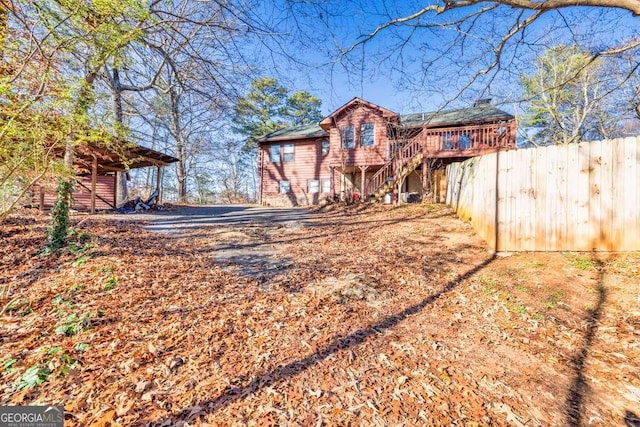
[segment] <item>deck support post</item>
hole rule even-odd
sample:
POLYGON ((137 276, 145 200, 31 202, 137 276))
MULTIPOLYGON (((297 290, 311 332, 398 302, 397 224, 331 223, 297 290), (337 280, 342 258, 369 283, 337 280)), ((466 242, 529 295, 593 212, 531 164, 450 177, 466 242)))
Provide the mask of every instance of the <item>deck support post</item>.
POLYGON ((96 194, 97 174, 98 162, 97 157, 94 156, 92 161, 91 180, 91 189, 90 212, 92 215, 96 213, 96 194))
POLYGON ((398 179, 396 183, 393 187, 393 204, 397 207, 400 203, 400 194, 402 183, 402 179, 398 179))
POLYGON ((334 165, 329 167, 330 171, 330 185, 331 201, 333 202, 335 199, 336 192, 335 187, 335 169, 334 165))
POLYGON ((156 176, 156 190, 157 196, 155 201, 155 205, 161 205, 162 203, 162 192, 161 194, 162 188, 161 184, 162 180, 162 171, 163 171, 162 167, 158 165, 159 166, 156 166, 157 171, 156 176))
POLYGON ((360 165, 359 168, 361 172, 360 199, 361 202, 365 202, 367 198, 368 197, 366 187, 365 189, 365 184, 366 172, 369 167, 368 165, 360 165))
POLYGON ((429 175, 431 172, 429 168, 429 159, 425 157, 423 158, 422 171, 422 193, 421 198, 422 202, 425 202, 427 197, 429 184, 429 175))

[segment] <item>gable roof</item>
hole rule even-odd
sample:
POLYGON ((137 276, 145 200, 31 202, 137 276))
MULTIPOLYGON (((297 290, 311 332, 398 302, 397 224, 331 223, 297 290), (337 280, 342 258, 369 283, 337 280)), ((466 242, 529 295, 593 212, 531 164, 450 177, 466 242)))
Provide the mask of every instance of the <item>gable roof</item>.
POLYGON ((417 113, 401 115, 400 120, 401 125, 407 127, 435 127, 474 124, 498 120, 509 120, 514 118, 514 116, 489 104, 474 107, 423 113, 417 113))
POLYGON ((514 116, 489 104, 483 104, 473 107, 439 111, 398 115, 397 113, 374 104, 357 97, 355 97, 325 118, 318 124, 313 124, 291 127, 278 130, 265 135, 257 139, 257 143, 277 141, 291 141, 324 137, 328 136, 327 130, 333 125, 333 119, 350 107, 358 105, 364 105, 381 111, 384 117, 399 118, 399 126, 410 128, 424 127, 429 128, 462 125, 469 125, 485 123, 489 121, 512 120, 514 116))
POLYGON ((322 120, 319 124, 323 129, 328 129, 331 127, 333 119, 337 117, 346 110, 352 106, 363 105, 373 109, 379 110, 382 113, 383 117, 396 117, 399 115, 392 111, 378 105, 362 99, 358 97, 354 97, 354 98, 336 110, 328 116, 322 120))
POLYGON ((263 142, 278 141, 292 140, 316 138, 328 136, 327 132, 317 124, 310 124, 308 125, 304 125, 280 129, 265 135, 255 140, 259 143, 263 142))

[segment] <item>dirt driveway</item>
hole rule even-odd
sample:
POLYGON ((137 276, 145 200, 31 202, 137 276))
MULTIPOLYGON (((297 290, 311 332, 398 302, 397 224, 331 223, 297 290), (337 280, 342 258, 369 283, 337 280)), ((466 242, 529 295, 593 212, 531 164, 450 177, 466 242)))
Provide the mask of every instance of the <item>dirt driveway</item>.
POLYGON ((215 205, 213 206, 192 206, 170 211, 156 211, 124 215, 119 215, 112 217, 121 220, 143 221, 146 229, 175 236, 190 232, 205 232, 216 236, 216 262, 225 269, 265 282, 277 275, 284 269, 292 265, 292 260, 282 250, 281 246, 270 242, 283 228, 294 229, 306 226, 313 216, 307 208, 282 208, 260 207, 248 205, 215 205))

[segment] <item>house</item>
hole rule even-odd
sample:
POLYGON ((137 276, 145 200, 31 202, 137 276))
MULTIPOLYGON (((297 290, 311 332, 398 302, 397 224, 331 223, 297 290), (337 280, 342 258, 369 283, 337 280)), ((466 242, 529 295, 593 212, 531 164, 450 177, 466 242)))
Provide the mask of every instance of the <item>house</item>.
POLYGON ((515 149, 515 117, 491 105, 488 100, 477 101, 472 107, 445 111, 401 115, 377 105, 356 97, 316 124, 286 128, 268 134, 258 139, 259 202, 264 205, 281 206, 313 205, 327 198, 366 200, 379 200, 393 194, 395 200, 409 198, 412 194, 420 197, 429 196, 439 201, 444 197, 442 185, 446 163, 501 150, 515 149))

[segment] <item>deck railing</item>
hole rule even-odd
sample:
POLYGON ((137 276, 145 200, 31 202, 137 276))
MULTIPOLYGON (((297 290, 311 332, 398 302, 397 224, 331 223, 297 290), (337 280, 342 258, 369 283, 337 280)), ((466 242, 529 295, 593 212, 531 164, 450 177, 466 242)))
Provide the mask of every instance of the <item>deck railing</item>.
POLYGON ((395 182, 398 174, 402 172, 402 168, 414 159, 418 153, 423 153, 425 157, 442 157, 469 156, 478 155, 502 149, 515 148, 515 122, 491 123, 489 124, 464 126, 452 128, 427 128, 417 135, 405 142, 395 142, 391 147, 396 147, 391 152, 391 158, 367 181, 366 194, 373 194, 381 190, 386 184, 395 182))
POLYGON ((424 136, 426 143, 426 152, 429 154, 435 154, 435 158, 440 153, 445 154, 451 152, 459 151, 478 150, 501 148, 515 148, 515 130, 512 123, 495 123, 491 124, 477 125, 449 128, 433 128, 424 130, 424 136))

